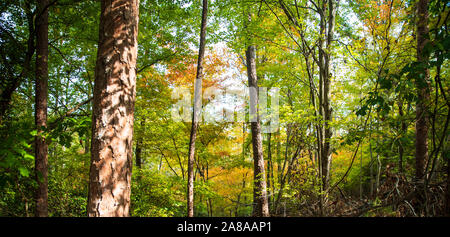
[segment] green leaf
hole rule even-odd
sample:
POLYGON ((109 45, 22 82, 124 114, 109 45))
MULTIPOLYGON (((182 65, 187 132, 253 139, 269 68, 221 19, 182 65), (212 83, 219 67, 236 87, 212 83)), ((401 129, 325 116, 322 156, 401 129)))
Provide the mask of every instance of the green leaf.
POLYGON ((25 177, 29 177, 29 170, 24 167, 19 167, 19 171, 22 176, 25 177))

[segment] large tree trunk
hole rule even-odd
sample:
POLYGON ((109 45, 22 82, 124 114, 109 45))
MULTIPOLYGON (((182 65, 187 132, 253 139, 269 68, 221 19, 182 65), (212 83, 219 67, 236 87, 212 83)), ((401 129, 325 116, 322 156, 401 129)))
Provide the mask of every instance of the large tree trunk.
POLYGON ((139 0, 101 0, 101 9, 98 48, 94 92, 90 177, 87 210, 88 216, 94 217, 111 216, 129 216, 132 157, 132 148, 134 113, 134 106, 136 90, 136 73, 137 41, 139 14, 139 0))
POLYGON ((47 108, 48 86, 48 8, 47 10, 48 0, 39 0, 37 6, 39 18, 36 21, 36 70, 35 93, 35 123, 37 128, 38 134, 35 139, 35 162, 36 178, 38 185, 36 192, 36 216, 43 217, 48 216, 48 145, 46 140, 43 136, 44 129, 47 127, 47 108))
MULTIPOLYGON (((422 78, 417 77, 416 82, 418 94, 418 101, 416 107, 416 150, 415 154, 416 160, 416 179, 419 180, 423 178, 425 170, 425 165, 428 160, 428 108, 427 104, 430 96, 429 87, 429 81, 430 73, 428 69, 425 69, 422 78)), ((418 62, 427 63, 429 57, 424 50, 425 45, 429 42, 428 35, 429 31, 428 26, 428 0, 419 0, 417 3, 417 15, 418 19, 417 26, 417 58, 418 62)))
POLYGON ((195 152, 195 144, 197 133, 198 123, 201 111, 202 101, 201 95, 202 91, 203 65, 204 56, 206 40, 206 26, 207 20, 208 2, 207 0, 203 0, 202 18, 201 25, 200 39, 197 72, 195 83, 194 93, 194 104, 191 130, 189 146, 188 169, 187 199, 187 217, 194 217, 194 174, 195 152))
POLYGON ((252 143, 254 164, 254 203, 253 216, 262 216, 264 217, 269 216, 268 200, 266 186, 266 178, 264 166, 264 160, 262 146, 262 139, 259 115, 257 107, 258 103, 258 90, 256 68, 256 49, 254 45, 249 45, 246 51, 246 58, 248 81, 250 92, 250 111, 252 143))

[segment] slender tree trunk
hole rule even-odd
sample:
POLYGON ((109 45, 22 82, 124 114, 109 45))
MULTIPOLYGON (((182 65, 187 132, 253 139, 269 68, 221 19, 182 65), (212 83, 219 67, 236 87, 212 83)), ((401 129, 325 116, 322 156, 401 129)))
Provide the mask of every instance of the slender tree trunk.
POLYGON ((282 177, 281 170, 281 146, 280 131, 278 131, 277 134, 276 139, 277 137, 277 158, 276 162, 277 168, 277 176, 278 184, 282 183, 281 182, 282 177))
POLYGON ((264 217, 269 216, 268 200, 267 196, 264 161, 262 146, 262 140, 260 122, 257 106, 258 102, 258 87, 257 83, 258 81, 256 71, 256 49, 254 45, 249 45, 246 51, 246 57, 248 81, 250 92, 250 110, 252 143, 254 164, 254 203, 253 216, 262 216, 264 217))
MULTIPOLYGON (((334 36, 335 17, 339 0, 321 1, 319 16, 320 15, 318 48, 319 84, 319 95, 318 99, 319 105, 319 116, 324 119, 323 125, 319 124, 319 132, 318 140, 320 141, 318 151, 319 149, 319 173, 322 182, 321 191, 326 191, 329 185, 331 161, 331 145, 332 131, 330 125, 332 119, 331 96, 331 92, 330 88, 332 76, 330 70, 332 44, 334 36)), ((326 203, 326 196, 319 195, 320 214, 323 216, 325 214, 323 208, 326 203)))
POLYGON ((245 133, 246 133, 245 122, 243 122, 242 129, 243 134, 242 135, 242 161, 243 163, 245 160, 245 142, 246 138, 245 133))
MULTIPOLYGON (((304 51, 303 56, 304 54, 306 68, 308 73, 310 92, 310 100, 311 104, 314 108, 314 114, 317 118, 318 113, 317 112, 315 89, 314 80, 314 74, 313 69, 309 61, 309 52, 304 51)), ((323 145, 322 126, 316 118, 316 124, 312 126, 314 126, 317 142, 316 152, 317 156, 317 164, 315 160, 314 162, 316 163, 319 177, 322 178, 322 151, 323 145)), ((319 76, 320 77, 319 84, 319 106, 318 110, 320 115, 323 116, 322 107, 323 82, 322 73, 320 73, 319 76)), ((320 215, 322 216, 324 215, 323 204, 323 195, 319 195, 319 207, 320 215)), ((321 191, 325 187, 324 183, 322 179, 322 184, 320 187, 321 191)), ((322 58, 322 53, 319 53, 320 58, 321 62, 320 65, 323 65, 322 58)), ((323 28, 323 22, 321 22, 321 32, 323 28)), ((319 45, 323 45, 321 40, 319 45)), ((305 44, 303 40, 303 45, 305 48, 305 44)))
MULTIPOLYGON (((375 184, 375 196, 378 195, 380 186, 381 167, 381 165, 380 155, 377 151, 376 159, 377 157, 377 170, 375 184)), ((379 136, 377 139, 376 146, 376 150, 378 150, 379 144, 379 136)))
MULTIPOLYGON (((404 120, 403 115, 404 117, 403 106, 403 102, 401 101, 400 100, 398 104, 399 108, 399 114, 401 118, 401 138, 403 138, 406 134, 407 126, 405 121, 404 120)), ((400 174, 403 174, 404 170, 403 169, 403 165, 404 149, 404 145, 402 142, 402 140, 400 140, 398 149, 399 155, 399 170, 400 174)))
POLYGON ((363 196, 363 178, 362 180, 363 174, 363 154, 362 147, 363 143, 361 142, 360 160, 360 171, 359 175, 360 181, 359 179, 360 185, 359 190, 360 200, 362 200, 363 196))
MULTIPOLYGON (((322 162, 323 188, 325 191, 328 187, 329 181, 329 174, 331 163, 331 143, 332 133, 331 129, 330 124, 332 120, 331 95, 330 84, 331 86, 331 77, 332 77, 330 69, 332 44, 334 36, 335 18, 337 7, 334 0, 328 0, 328 21, 326 45, 326 52, 323 53, 324 61, 323 70, 323 102, 324 128, 324 134, 322 162)), ((335 2, 338 3, 339 1, 335 2)))
MULTIPOLYGON (((136 149, 135 147, 136 153, 136 159, 135 164, 136 162, 136 167, 139 169, 141 169, 142 163, 142 149, 143 137, 141 136, 137 136, 136 143, 136 149)), ((143 119, 140 123, 142 130, 144 127, 145 124, 143 119)))
MULTIPOLYGON (((141 136, 135 136, 137 137, 136 141, 135 154, 135 164, 138 170, 137 169, 137 174, 135 171, 134 174, 138 182, 138 184, 141 184, 142 178, 141 167, 142 169, 142 146, 143 140, 141 136)), ((142 125, 142 122, 141 123, 142 125)), ((159 169, 158 170, 159 172, 159 169)))
POLYGON ((138 139, 136 145, 136 166, 137 168, 141 168, 142 163, 141 156, 142 151, 141 144, 142 143, 141 139, 138 139))
POLYGON ((213 203, 211 198, 208 198, 209 207, 210 211, 209 217, 213 217, 213 203))
MULTIPOLYGON (((289 172, 290 172, 290 167, 291 161, 290 163, 288 155, 289 151, 290 139, 291 136, 292 124, 288 123, 286 126, 286 136, 284 162, 283 160, 283 165, 279 164, 278 177, 279 175, 279 188, 276 199, 275 200, 273 208, 278 215, 278 209, 284 189, 286 178, 287 177, 289 172), (287 165, 287 171, 285 175, 286 163, 287 165)), ((288 104, 292 106, 292 101, 288 99, 288 104)), ((288 95, 290 94, 290 90, 288 88, 288 95)), ((294 156, 291 160, 295 159, 295 153, 294 156)))
POLYGON ((202 89, 203 67, 204 54, 205 50, 206 38, 206 26, 207 22, 208 2, 207 0, 203 0, 203 5, 201 26, 199 50, 197 70, 197 74, 195 82, 194 97, 194 104, 191 130, 189 146, 188 169, 187 199, 187 217, 194 217, 194 174, 195 152, 195 144, 197 133, 198 123, 201 111, 202 100, 201 97, 202 89))
POLYGON ((446 211, 445 215, 448 217, 450 217, 450 159, 448 156, 447 159, 447 179, 446 202, 446 211))
POLYGON ((37 128, 38 134, 35 139, 35 162, 36 178, 38 185, 36 193, 36 216, 40 217, 44 217, 48 216, 48 145, 46 140, 43 136, 44 131, 47 126, 47 108, 48 86, 48 8, 47 10, 48 0, 39 0, 37 6, 39 18, 36 21, 36 70, 35 93, 35 123, 37 128))
MULTIPOLYGON (((415 154, 416 160, 416 179, 419 180, 423 178, 425 170, 425 165, 428 160, 428 105, 427 105, 430 96, 429 87, 429 79, 430 73, 428 69, 424 69, 423 76, 421 79, 417 78, 416 82, 418 93, 418 101, 416 107, 416 150, 415 154)), ((429 42, 428 35, 429 31, 428 26, 428 0, 419 0, 417 3, 417 15, 418 19, 417 26, 417 61, 423 63, 427 63, 429 58, 427 54, 424 50, 425 45, 429 42)))
MULTIPOLYGON (((136 154, 136 159, 135 163, 137 168, 140 169, 141 169, 142 165, 142 138, 138 138, 136 142, 136 146, 135 150, 136 154)), ((137 177, 140 178, 140 177, 141 176, 137 177)))
MULTIPOLYGON (((319 117, 324 120, 324 83, 325 79, 324 66, 324 48, 325 22, 325 17, 324 13, 325 9, 324 5, 326 4, 324 0, 323 4, 320 17, 320 21, 319 26, 320 26, 318 43, 319 42, 318 54, 319 58, 318 67, 319 65, 319 98, 318 96, 319 104, 319 117)), ((327 179, 328 181, 327 174, 328 174, 326 164, 323 162, 328 158, 324 158, 324 145, 325 141, 324 132, 324 126, 322 122, 318 125, 319 129, 319 135, 318 140, 320 141, 319 148, 320 153, 319 156, 319 172, 322 182, 321 189, 322 192, 327 185, 327 179)), ((320 201, 320 205, 323 205, 323 198, 321 194, 320 201)), ((323 215, 323 213, 320 214, 323 215)))
POLYGON ((243 192, 245 191, 246 182, 245 178, 246 180, 247 173, 243 174, 243 175, 241 190, 237 197, 237 201, 235 209, 235 217, 238 217, 239 215, 239 208, 241 204, 240 200, 243 192))
POLYGON ((95 76, 93 106, 91 158, 87 213, 89 217, 122 216, 129 216, 131 184, 133 127, 134 121, 134 107, 136 92, 136 75, 137 43, 139 12, 139 0, 102 0, 99 31, 99 38, 95 76))
POLYGON ((268 153, 267 172, 267 187, 268 199, 269 211, 271 207, 272 208, 273 195, 272 194, 273 184, 272 186, 273 180, 273 171, 272 154, 271 137, 271 133, 268 133, 268 153))
MULTIPOLYGON (((373 157, 372 144, 371 130, 369 130, 369 140, 368 138, 369 143, 370 161, 370 193, 370 197, 374 198, 374 186, 373 171, 374 161, 373 157)), ((372 129, 372 126, 370 126, 370 129, 372 129)))

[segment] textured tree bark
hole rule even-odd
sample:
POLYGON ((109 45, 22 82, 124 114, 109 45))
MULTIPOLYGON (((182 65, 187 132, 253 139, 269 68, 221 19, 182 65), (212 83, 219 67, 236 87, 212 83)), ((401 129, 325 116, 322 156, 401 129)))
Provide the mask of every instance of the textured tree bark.
MULTIPOLYGON (((323 38, 325 34, 325 17, 324 13, 325 9, 325 2, 324 0, 321 9, 319 28, 318 51, 319 60, 318 58, 319 74, 319 94, 318 98, 319 106, 319 116, 322 120, 324 117, 324 84, 325 79, 324 66, 324 40, 323 38)), ((325 139, 324 134, 324 124, 320 123, 318 125, 319 129, 318 130, 318 141, 320 142, 319 147, 319 163, 318 161, 319 169, 319 173, 322 183, 321 187, 322 192, 326 186, 327 178, 327 173, 329 172, 324 172, 324 169, 327 170, 326 165, 323 164, 325 159, 324 156, 324 143, 325 139)), ((322 211, 323 201, 323 195, 320 195, 319 200, 320 198, 320 205, 321 215, 323 215, 322 211)))
MULTIPOLYGON (((418 101, 416 107, 416 145, 415 143, 416 150, 415 154, 416 162, 416 179, 419 180, 423 178, 425 170, 425 165, 428 160, 428 108, 427 104, 430 96, 429 87, 429 81, 430 73, 428 69, 425 69, 422 78, 417 78, 416 82, 418 94, 418 101)), ((429 42, 428 35, 429 31, 428 24, 428 0, 419 0, 417 3, 417 15, 418 19, 417 26, 417 58, 418 62, 427 63, 429 57, 424 50, 425 45, 429 42)))
POLYGON ((322 53, 324 60, 324 64, 322 69, 323 85, 323 92, 322 96, 324 123, 323 134, 324 138, 323 140, 323 144, 322 163, 321 161, 322 168, 323 190, 325 190, 328 188, 329 180, 329 174, 331 163, 331 143, 332 133, 330 123, 332 120, 332 110, 330 102, 331 100, 331 92, 330 88, 331 80, 330 64, 331 60, 331 46, 333 41, 334 35, 335 20, 335 16, 337 8, 333 0, 328 0, 328 22, 326 44, 326 52, 322 53))
POLYGON ((139 14, 139 0, 101 0, 101 9, 97 58, 94 90, 90 177, 87 211, 89 217, 120 216, 129 216, 132 157, 132 148, 134 113, 134 106, 136 90, 136 73, 137 41, 139 14))
POLYGON ((192 123, 189 146, 188 169, 187 199, 187 217, 194 217, 194 174, 195 152, 195 144, 197 133, 198 123, 200 115, 202 102, 201 94, 202 92, 203 65, 203 64, 206 41, 206 26, 207 22, 208 2, 207 0, 203 0, 202 19, 201 23, 201 27, 198 59, 197 72, 195 83, 193 115, 192 119, 192 123))
POLYGON ((36 70, 35 93, 35 122, 38 133, 35 139, 35 168, 38 187, 36 191, 36 209, 35 214, 39 217, 44 217, 48 216, 48 145, 46 140, 43 136, 43 132, 47 126, 47 108, 48 86, 48 10, 46 6, 48 5, 48 0, 39 0, 37 6, 39 18, 36 21, 36 70))
MULTIPOLYGON (((250 90, 250 111, 254 111, 256 116, 256 121, 251 121, 251 130, 252 142, 254 165, 254 204, 253 215, 265 217, 269 216, 268 200, 267 195, 265 174, 261 132, 260 121, 257 107, 258 101, 258 90, 256 68, 256 49, 254 45, 249 45, 246 51, 246 59, 247 67, 248 83, 250 90)), ((251 112, 250 118, 252 118, 252 112, 251 112)))

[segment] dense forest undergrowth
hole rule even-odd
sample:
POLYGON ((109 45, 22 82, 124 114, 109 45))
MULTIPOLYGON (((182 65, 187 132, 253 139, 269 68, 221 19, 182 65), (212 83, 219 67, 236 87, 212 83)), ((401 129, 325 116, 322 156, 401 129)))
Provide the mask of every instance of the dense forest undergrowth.
POLYGON ((448 35, 450 4, 447 0, 168 0, 2 0, 0 8, 0 216, 69 216, 139 216, 162 217, 193 216, 279 216, 283 217, 354 216, 424 217, 450 215, 449 86, 449 61, 450 39, 448 35))

